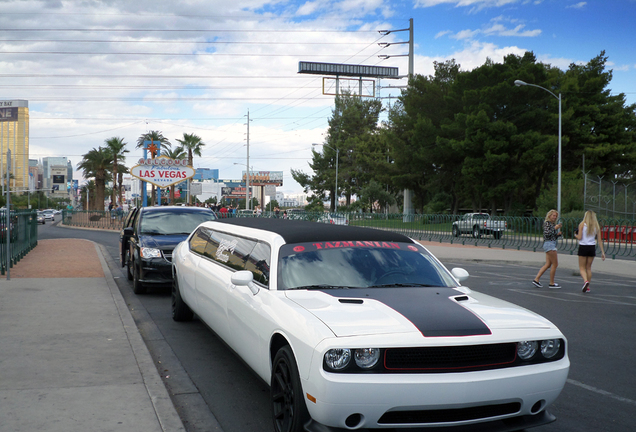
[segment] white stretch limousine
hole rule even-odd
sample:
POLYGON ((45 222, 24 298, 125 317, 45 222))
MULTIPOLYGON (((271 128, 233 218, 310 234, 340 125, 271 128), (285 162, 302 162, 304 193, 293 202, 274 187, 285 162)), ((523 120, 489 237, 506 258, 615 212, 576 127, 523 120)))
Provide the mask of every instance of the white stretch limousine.
POLYGON ((551 322, 533 312, 463 287, 460 282, 469 276, 463 268, 449 271, 421 245, 402 235, 373 229, 283 219, 237 218, 202 223, 173 253, 173 279, 172 310, 175 321, 191 320, 195 314, 206 323, 271 387, 271 403, 275 432, 426 428, 449 431, 464 430, 515 431, 551 422, 556 418, 545 410, 561 393, 569 371, 566 338, 551 322))

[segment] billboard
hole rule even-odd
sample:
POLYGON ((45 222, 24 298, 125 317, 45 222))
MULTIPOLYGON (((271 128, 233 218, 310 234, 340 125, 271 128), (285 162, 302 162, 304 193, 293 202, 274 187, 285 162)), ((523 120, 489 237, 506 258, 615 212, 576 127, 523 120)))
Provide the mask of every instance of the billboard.
POLYGON ((7 108, 3 107, 0 107, 0 122, 17 121, 18 119, 18 108, 16 107, 7 108))
MULTIPOLYGON (((250 171, 250 185, 257 186, 273 185, 278 186, 283 186, 283 171, 250 171)), ((245 183, 246 181, 246 171, 242 171, 242 182, 245 183)))
POLYGON ((367 77, 380 78, 399 78, 397 67, 372 66, 368 65, 338 64, 300 61, 298 73, 339 76, 367 77))
POLYGON ((52 183, 57 184, 61 183, 65 183, 65 176, 63 175, 52 175, 52 183))

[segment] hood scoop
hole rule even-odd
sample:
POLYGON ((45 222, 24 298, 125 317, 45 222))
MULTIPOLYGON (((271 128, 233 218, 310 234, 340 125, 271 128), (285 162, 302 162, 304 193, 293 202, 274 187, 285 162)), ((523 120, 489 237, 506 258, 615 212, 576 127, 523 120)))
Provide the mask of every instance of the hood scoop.
POLYGON ((361 299, 341 299, 343 298, 337 300, 343 304, 363 304, 365 300, 361 299))

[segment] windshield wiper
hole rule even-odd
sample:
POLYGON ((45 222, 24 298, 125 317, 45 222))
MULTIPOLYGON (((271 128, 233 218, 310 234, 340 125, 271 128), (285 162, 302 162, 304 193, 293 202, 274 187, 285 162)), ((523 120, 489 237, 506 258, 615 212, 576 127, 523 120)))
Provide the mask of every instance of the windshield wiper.
POLYGON ((305 289, 310 290, 331 289, 351 289, 358 288, 360 287, 343 286, 339 286, 323 284, 317 284, 315 285, 309 285, 290 288, 288 289, 291 290, 298 290, 305 289))
POLYGON ((370 286, 367 288, 375 288, 394 287, 439 287, 439 285, 424 284, 418 283, 392 283, 388 284, 383 284, 370 286))

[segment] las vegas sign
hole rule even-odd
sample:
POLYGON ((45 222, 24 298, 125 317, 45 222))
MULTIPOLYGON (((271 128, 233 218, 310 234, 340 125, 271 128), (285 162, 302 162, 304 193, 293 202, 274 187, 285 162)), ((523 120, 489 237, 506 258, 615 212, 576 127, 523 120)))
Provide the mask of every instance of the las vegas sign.
POLYGON ((137 165, 133 166, 130 170, 131 175, 141 180, 155 185, 160 188, 165 188, 182 182, 195 176, 195 171, 192 167, 187 165, 187 160, 182 160, 172 159, 165 156, 160 156, 152 159, 140 159, 137 165))

